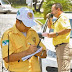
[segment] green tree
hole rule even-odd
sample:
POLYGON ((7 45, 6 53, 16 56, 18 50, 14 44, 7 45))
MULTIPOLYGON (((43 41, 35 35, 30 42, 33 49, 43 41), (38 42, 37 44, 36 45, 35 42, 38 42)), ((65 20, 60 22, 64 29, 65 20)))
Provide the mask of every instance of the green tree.
POLYGON ((44 19, 46 19, 46 14, 51 12, 51 7, 53 3, 61 3, 63 8, 63 11, 71 11, 72 7, 71 9, 72 5, 69 0, 46 0, 43 5, 44 11, 44 19))

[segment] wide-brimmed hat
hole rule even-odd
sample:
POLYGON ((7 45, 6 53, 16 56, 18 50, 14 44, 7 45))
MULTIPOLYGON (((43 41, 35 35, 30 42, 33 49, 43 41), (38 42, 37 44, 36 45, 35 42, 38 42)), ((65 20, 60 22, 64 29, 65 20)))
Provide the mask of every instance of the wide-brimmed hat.
POLYGON ((32 26, 36 25, 36 23, 34 19, 34 15, 32 10, 25 7, 21 8, 17 11, 17 15, 16 18, 20 20, 24 23, 24 25, 28 27, 32 27, 32 26))

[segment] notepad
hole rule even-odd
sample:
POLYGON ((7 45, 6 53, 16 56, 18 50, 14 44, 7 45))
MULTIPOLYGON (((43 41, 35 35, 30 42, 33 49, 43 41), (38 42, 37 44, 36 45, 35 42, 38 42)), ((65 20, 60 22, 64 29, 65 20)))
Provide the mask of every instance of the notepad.
POLYGON ((42 47, 40 48, 34 53, 26 56, 21 59, 24 61, 30 58, 34 55, 38 53, 42 50, 42 47))

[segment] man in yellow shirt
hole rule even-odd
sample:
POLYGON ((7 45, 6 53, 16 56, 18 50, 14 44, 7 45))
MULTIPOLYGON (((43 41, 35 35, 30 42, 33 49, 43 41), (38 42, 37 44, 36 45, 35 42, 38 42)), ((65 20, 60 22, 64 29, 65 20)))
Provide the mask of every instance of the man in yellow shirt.
POLYGON ((47 15, 49 19, 48 20, 48 26, 49 28, 53 28, 54 29, 54 33, 44 33, 43 36, 46 36, 50 38, 53 38, 53 45, 55 46, 57 58, 58 68, 58 72, 69 72, 70 70, 70 56, 69 52, 70 54, 69 50, 70 51, 69 47, 70 33, 71 29, 70 22, 66 15, 63 13, 61 4, 59 3, 55 3, 52 5, 51 12, 52 10, 51 14, 53 14, 56 18, 57 16, 57 20, 53 23, 52 22, 53 17, 49 17, 52 15, 48 14, 47 15))
MULTIPOLYGON (((20 8, 17 13, 16 19, 16 23, 13 27, 9 29, 5 32, 4 33, 1 39, 1 40, 2 56, 4 61, 5 67, 11 72, 30 72, 28 71, 35 72, 29 69, 31 68, 34 69, 30 66, 35 66, 36 68, 39 67, 38 57, 36 56, 42 57, 46 57, 46 49, 44 45, 40 42, 40 44, 39 44, 42 48, 42 50, 34 56, 29 59, 31 59, 30 61, 28 60, 23 61, 22 58, 35 52, 38 50, 37 46, 39 42, 39 38, 37 33, 36 32, 36 31, 31 28, 32 26, 36 25, 35 21, 34 20, 34 16, 33 11, 27 8, 23 8, 25 7, 21 8, 20 8), (32 59, 36 65, 31 65, 32 60, 31 62, 32 59)), ((38 72, 40 71, 40 67, 38 71, 38 72)))

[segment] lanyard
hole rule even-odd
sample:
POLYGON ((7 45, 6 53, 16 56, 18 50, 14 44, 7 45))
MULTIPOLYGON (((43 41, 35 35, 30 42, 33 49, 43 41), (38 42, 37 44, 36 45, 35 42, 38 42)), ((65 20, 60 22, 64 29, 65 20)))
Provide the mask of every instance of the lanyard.
POLYGON ((53 24, 54 25, 56 23, 61 16, 59 16, 59 18, 57 18, 53 24))

